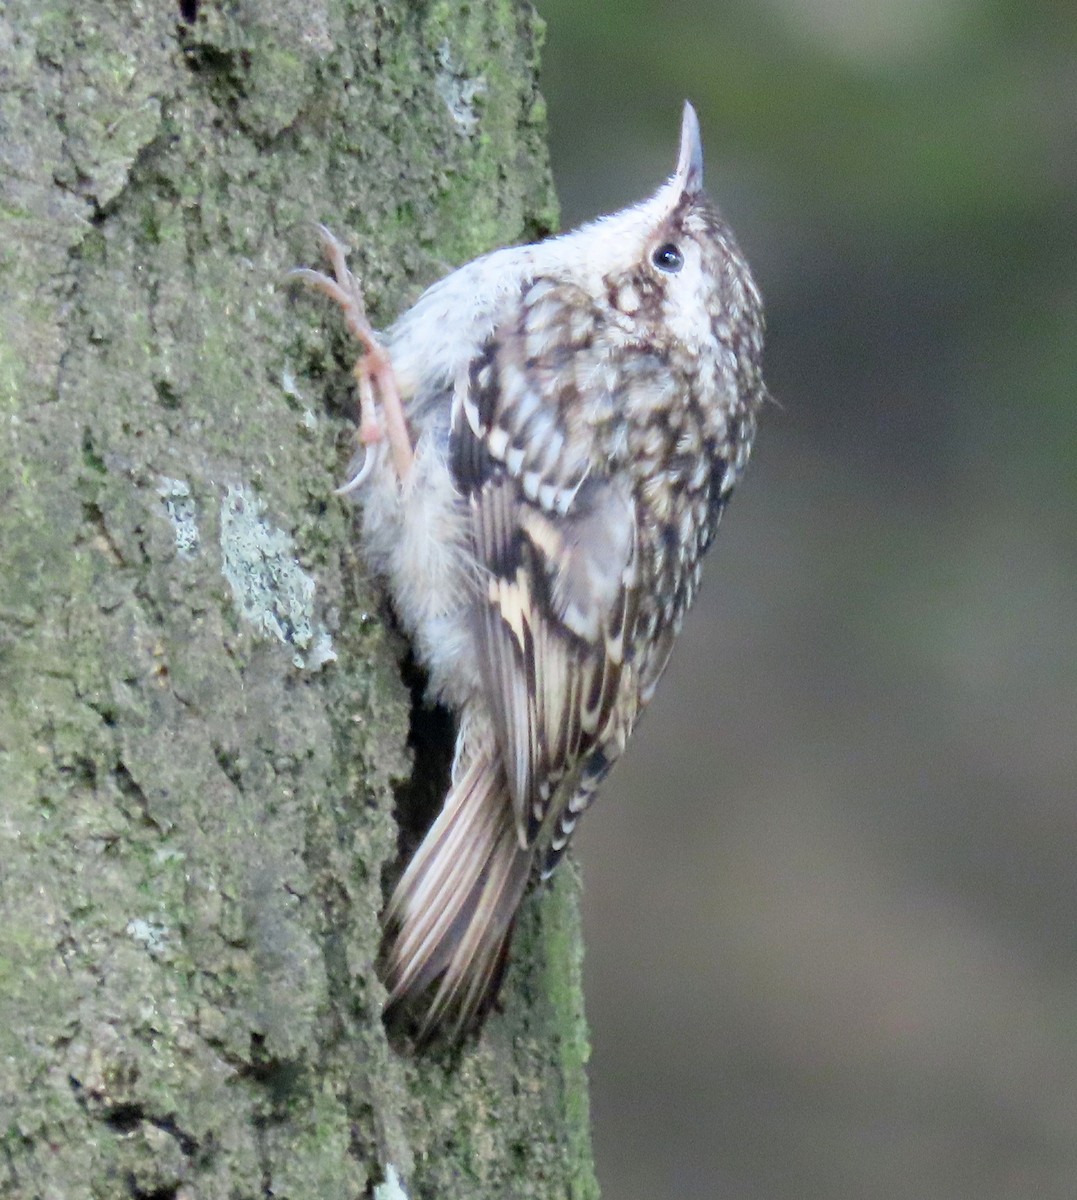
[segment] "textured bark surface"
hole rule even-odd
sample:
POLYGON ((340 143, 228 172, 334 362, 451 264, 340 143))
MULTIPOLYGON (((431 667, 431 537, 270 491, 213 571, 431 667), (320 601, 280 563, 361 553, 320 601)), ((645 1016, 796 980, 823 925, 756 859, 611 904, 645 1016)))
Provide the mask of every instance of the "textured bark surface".
POLYGON ((410 795, 409 694, 379 596, 354 561, 352 512, 332 494, 352 441, 348 345, 337 313, 284 281, 285 270, 317 256, 311 223, 320 219, 352 242, 375 320, 385 323, 438 274, 489 247, 543 232, 555 219, 535 77, 538 22, 529 9, 503 0, 462 3, 201 3, 173 3, 14 3, 0 11, 0 1153, 0 1193, 23 1197, 346 1197, 369 1196, 393 1166, 414 1198, 594 1196, 589 1155, 574 875, 526 905, 500 1009, 463 1049, 416 1052, 404 1031, 382 1027, 378 914, 397 859, 396 796, 410 795))

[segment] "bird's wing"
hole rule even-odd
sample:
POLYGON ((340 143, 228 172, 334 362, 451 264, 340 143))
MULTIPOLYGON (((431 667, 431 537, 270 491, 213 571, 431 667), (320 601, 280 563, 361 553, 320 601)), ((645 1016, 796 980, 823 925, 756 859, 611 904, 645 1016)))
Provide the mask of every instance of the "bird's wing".
POLYGON ((600 318, 586 293, 541 279, 529 282, 520 305, 513 305, 455 387, 450 451, 455 479, 467 503, 476 568, 476 620, 481 672, 514 806, 520 845, 530 846, 546 824, 555 838, 562 832, 557 819, 574 794, 586 761, 605 743, 625 740, 611 733, 619 723, 634 721, 633 685, 626 673, 626 648, 632 645, 638 598, 636 506, 628 486, 595 459, 604 404, 612 410, 615 392, 600 335, 600 318))

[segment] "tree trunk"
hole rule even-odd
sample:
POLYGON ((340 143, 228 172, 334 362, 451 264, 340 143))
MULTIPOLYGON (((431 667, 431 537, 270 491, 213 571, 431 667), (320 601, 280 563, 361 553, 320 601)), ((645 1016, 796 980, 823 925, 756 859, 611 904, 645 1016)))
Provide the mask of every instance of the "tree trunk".
POLYGON ((415 1049, 404 1030, 382 1025, 383 988, 375 972, 384 884, 398 867, 397 810, 432 791, 412 778, 411 693, 402 679, 403 647, 355 557, 352 511, 333 493, 354 436, 348 341, 338 312, 285 280, 290 266, 316 262, 315 220, 351 241, 375 319, 384 325, 428 282, 478 252, 548 230, 555 220, 535 75, 540 22, 529 8, 495 0, 379 3, 13 0, 0 9, 0 395, 3 403, 0 526, 0 1193, 23 1197, 294 1197, 310 1200, 392 1194, 395 1173, 411 1198, 592 1197, 574 873, 525 906, 500 1007, 462 1049, 415 1049))

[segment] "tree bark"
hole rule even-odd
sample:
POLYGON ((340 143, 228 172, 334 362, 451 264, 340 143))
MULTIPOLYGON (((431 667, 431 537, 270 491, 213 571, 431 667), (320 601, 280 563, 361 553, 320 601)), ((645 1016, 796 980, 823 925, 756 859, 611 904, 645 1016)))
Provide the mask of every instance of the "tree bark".
POLYGON ((408 738, 413 699, 401 676, 404 649, 355 558, 353 512, 333 494, 352 445, 354 409, 347 370, 355 351, 328 303, 287 285, 286 270, 316 258, 315 220, 351 241, 375 319, 384 325, 433 278, 485 249, 545 232, 556 221, 535 75, 540 23, 530 8, 500 0, 371 3, 15 0, 0 9, 0 437, 0 1193, 22 1197, 388 1197, 394 1172, 411 1198, 592 1197, 575 874, 526 904, 499 1009, 460 1050, 414 1048, 405 1029, 385 1028, 376 966, 384 888, 397 866, 399 809, 422 795, 408 738))

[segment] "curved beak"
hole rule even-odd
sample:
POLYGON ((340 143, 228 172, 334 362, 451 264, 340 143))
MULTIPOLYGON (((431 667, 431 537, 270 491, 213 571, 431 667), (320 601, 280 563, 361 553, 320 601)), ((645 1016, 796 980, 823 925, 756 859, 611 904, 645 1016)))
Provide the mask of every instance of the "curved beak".
POLYGON ((698 118, 691 102, 685 101, 683 111, 678 162, 674 177, 681 191, 687 193, 698 193, 703 191, 703 159, 698 118))

